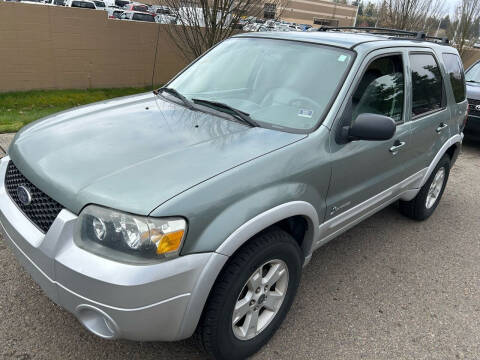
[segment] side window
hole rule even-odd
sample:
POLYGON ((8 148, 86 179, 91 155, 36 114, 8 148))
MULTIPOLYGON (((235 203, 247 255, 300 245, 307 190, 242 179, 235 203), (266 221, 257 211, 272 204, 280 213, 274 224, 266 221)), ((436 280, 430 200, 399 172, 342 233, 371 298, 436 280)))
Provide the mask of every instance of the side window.
POLYGON ((428 54, 412 54, 410 57, 412 76, 412 116, 414 117, 426 113, 437 110, 442 108, 443 88, 441 74, 437 63, 432 55, 428 54))
POLYGON ((471 66, 465 74, 465 76, 466 82, 479 83, 480 81, 480 62, 476 62, 472 67, 471 66))
POLYGON ((450 79, 450 81, 454 96, 456 102, 459 103, 465 100, 466 96, 465 81, 463 69, 463 65, 461 64, 460 59, 456 54, 452 54, 444 53, 443 56, 445 67, 450 79))
POLYGON ((371 113, 383 115, 390 117, 397 123, 401 123, 403 119, 402 115, 404 102, 404 85, 403 64, 401 55, 393 55, 376 59, 368 66, 363 75, 352 98, 353 121, 359 115, 363 113, 371 113))

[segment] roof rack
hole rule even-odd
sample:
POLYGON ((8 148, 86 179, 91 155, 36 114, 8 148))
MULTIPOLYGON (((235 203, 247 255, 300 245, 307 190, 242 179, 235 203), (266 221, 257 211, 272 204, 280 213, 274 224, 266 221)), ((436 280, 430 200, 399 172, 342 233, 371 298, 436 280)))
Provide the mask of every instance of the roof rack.
POLYGON ((351 26, 335 27, 321 26, 317 31, 333 31, 352 30, 359 31, 381 35, 389 35, 396 39, 412 39, 420 41, 431 41, 443 44, 449 44, 449 39, 446 37, 439 37, 427 36, 424 31, 409 31, 396 29, 373 27, 357 27, 351 26))

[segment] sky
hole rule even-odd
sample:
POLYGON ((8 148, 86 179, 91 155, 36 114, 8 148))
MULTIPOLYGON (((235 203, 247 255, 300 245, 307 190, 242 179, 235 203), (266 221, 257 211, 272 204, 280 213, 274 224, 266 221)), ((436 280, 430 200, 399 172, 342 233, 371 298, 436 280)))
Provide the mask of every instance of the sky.
POLYGON ((456 5, 458 4, 458 0, 445 0, 445 11, 449 13, 449 14, 453 14, 455 10, 456 5))

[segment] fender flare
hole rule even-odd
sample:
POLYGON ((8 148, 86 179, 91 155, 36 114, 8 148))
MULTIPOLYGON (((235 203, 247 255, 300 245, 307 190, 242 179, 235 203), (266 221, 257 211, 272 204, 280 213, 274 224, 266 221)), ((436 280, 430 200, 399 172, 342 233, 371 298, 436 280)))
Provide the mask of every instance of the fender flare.
POLYGON ((451 146, 458 143, 461 144, 463 140, 463 133, 461 134, 457 134, 451 137, 444 143, 442 147, 438 152, 431 163, 420 184, 420 188, 425 184, 437 165, 441 159, 447 151, 451 146))
POLYGON ((239 248, 256 234, 268 227, 280 221, 293 216, 304 216, 308 223, 308 228, 301 246, 305 257, 304 265, 306 265, 311 257, 313 241, 319 236, 319 221, 317 212, 314 207, 310 203, 303 201, 294 201, 279 205, 256 216, 245 223, 232 233, 217 249, 213 254, 202 272, 192 293, 192 297, 184 316, 180 330, 176 337, 176 340, 184 339, 191 336, 194 332, 199 320, 210 292, 218 276, 229 258, 239 248))
POLYGON ((280 221, 293 216, 302 216, 307 220, 308 226, 302 245, 302 250, 306 259, 311 256, 313 240, 319 236, 319 221, 318 214, 314 207, 310 203, 303 201, 293 201, 279 205, 256 216, 245 223, 236 230, 216 249, 216 252, 228 256, 233 255, 235 251, 256 234, 268 227, 280 221))

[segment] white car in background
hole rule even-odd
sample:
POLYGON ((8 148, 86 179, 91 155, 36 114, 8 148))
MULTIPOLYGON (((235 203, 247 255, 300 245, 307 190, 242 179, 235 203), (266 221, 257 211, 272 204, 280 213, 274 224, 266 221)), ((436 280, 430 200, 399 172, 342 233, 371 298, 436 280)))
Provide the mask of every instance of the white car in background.
POLYGON ((122 19, 122 16, 125 11, 115 6, 109 6, 107 9, 107 15, 109 19, 122 19))
POLYGON ((65 4, 65 6, 70 7, 83 8, 87 9, 91 9, 96 10, 96 6, 94 2, 89 0, 67 0, 65 4))
POLYGON ((121 19, 148 22, 156 22, 155 18, 152 14, 147 12, 131 11, 126 11, 122 14, 121 19))
POLYGON ((46 3, 42 0, 20 0, 19 2, 27 4, 42 5, 43 5, 46 3))
POLYGON ((95 5, 97 10, 102 10, 106 11, 107 10, 106 3, 104 1, 100 0, 92 0, 95 5))

